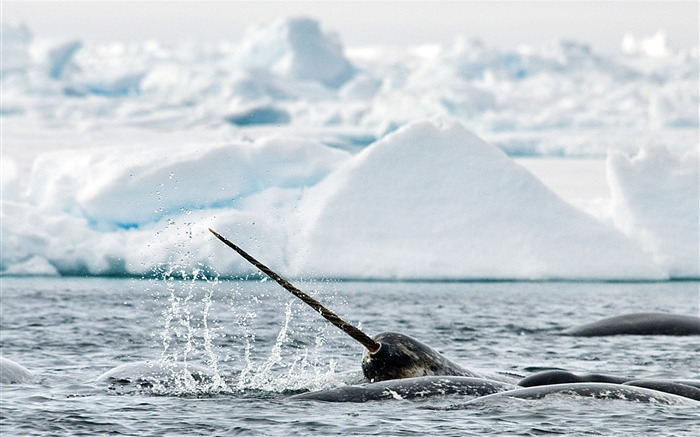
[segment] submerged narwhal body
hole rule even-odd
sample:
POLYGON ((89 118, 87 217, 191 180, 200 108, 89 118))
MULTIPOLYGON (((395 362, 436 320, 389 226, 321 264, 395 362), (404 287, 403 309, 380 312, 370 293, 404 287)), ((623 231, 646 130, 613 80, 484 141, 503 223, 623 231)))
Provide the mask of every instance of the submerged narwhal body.
POLYGON ((356 327, 343 320, 312 297, 302 291, 234 244, 213 230, 209 229, 218 239, 231 248, 253 265, 294 295, 309 305, 335 326, 342 330, 365 347, 362 362, 363 373, 367 379, 373 382, 425 376, 462 376, 484 378, 480 374, 465 369, 450 360, 424 343, 404 334, 393 332, 380 333, 373 338, 369 336, 356 327))

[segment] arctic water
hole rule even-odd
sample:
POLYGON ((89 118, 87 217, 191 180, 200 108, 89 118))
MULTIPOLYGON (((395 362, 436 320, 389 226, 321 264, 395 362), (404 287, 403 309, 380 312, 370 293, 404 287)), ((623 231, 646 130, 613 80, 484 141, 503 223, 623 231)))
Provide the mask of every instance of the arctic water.
MULTIPOLYGON (((480 407, 466 407, 467 397, 453 396, 357 403, 330 403, 289 400, 292 394, 353 383, 360 376, 361 347, 273 283, 254 276, 242 281, 211 280, 196 272, 176 280, 168 271, 160 279, 2 277, 1 341, 2 355, 29 368, 36 378, 29 384, 2 385, 0 435, 335 435, 557 435, 699 435, 698 407, 657 405, 618 400, 601 400, 559 395, 535 401, 511 400, 480 407), (217 378, 201 382, 175 377, 163 386, 114 386, 99 379, 100 375, 120 365, 142 361, 164 362, 206 366, 217 378)), ((697 337, 631 336, 580 338, 559 335, 563 329, 614 315, 646 311, 698 314, 698 281, 630 282, 371 282, 297 281, 298 285, 371 335, 392 329, 421 339, 465 367, 524 375, 547 367, 649 378, 700 378, 700 343, 697 337)))

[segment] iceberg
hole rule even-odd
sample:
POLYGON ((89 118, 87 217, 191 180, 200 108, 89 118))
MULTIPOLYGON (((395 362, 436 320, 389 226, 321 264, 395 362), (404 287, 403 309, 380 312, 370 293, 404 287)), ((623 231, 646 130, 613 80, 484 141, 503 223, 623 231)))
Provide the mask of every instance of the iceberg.
POLYGON ((662 153, 639 158, 640 164, 611 155, 609 169, 617 228, 569 205, 499 149, 484 142, 454 119, 436 118, 407 124, 355 154, 292 136, 273 136, 251 142, 140 147, 108 147, 46 153, 37 157, 27 193, 3 199, 2 228, 4 245, 0 265, 2 273, 146 275, 164 268, 187 269, 195 266, 226 276, 248 275, 255 271, 210 238, 206 229, 212 226, 276 269, 291 276, 378 279, 554 279, 655 280, 673 277, 696 277, 697 241, 692 239, 693 223, 697 224, 697 183, 697 171, 692 156, 677 162, 662 153), (645 196, 637 188, 657 186, 657 195, 645 196))
POLYGON ((446 278, 451 279, 663 279, 667 275, 619 231, 571 207, 500 151, 484 142, 453 120, 439 119, 412 123, 368 147, 307 192, 300 206, 302 226, 296 269, 298 274, 349 278, 414 279, 446 278))
POLYGON ((43 154, 36 159, 27 199, 41 211, 60 212, 87 219, 95 229, 135 228, 184 211, 231 206, 244 197, 263 191, 270 187, 302 187, 315 184, 347 156, 347 152, 326 147, 317 142, 269 137, 250 143, 191 145, 151 147, 113 147, 106 150, 70 150, 43 154))
POLYGON ((252 29, 241 45, 238 61, 243 66, 250 69, 266 69, 286 78, 319 82, 329 87, 337 88, 354 75, 355 69, 342 52, 342 48, 335 35, 322 33, 318 21, 308 18, 290 18, 278 20, 268 26, 252 29))
POLYGON ((675 156, 662 146, 650 146, 643 149, 632 158, 620 152, 611 152, 607 160, 607 173, 612 196, 613 218, 615 225, 647 252, 657 264, 676 278, 700 278, 700 178, 698 150, 690 151, 682 156, 675 156))

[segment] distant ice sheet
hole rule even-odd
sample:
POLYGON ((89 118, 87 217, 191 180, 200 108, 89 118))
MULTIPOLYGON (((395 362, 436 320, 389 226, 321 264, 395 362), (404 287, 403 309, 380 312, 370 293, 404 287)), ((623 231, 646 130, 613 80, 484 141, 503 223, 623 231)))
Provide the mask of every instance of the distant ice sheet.
POLYGON ((382 47, 342 47, 341 39, 312 18, 283 18, 251 29, 243 40, 212 46, 167 46, 159 42, 95 44, 89 41, 47 41, 34 38, 27 27, 3 25, 3 117, 30 117, 51 125, 96 128, 103 124, 171 129, 186 126, 221 127, 231 123, 230 129, 287 126, 293 129, 357 128, 376 139, 408 122, 440 115, 458 119, 485 139, 513 156, 604 156, 610 147, 632 153, 646 143, 663 143, 677 151, 687 151, 697 145, 700 61, 697 47, 676 48, 660 34, 648 39, 627 36, 619 55, 600 55, 583 42, 562 40, 540 47, 526 47, 505 51, 460 38, 451 44, 422 46, 405 49, 382 47))

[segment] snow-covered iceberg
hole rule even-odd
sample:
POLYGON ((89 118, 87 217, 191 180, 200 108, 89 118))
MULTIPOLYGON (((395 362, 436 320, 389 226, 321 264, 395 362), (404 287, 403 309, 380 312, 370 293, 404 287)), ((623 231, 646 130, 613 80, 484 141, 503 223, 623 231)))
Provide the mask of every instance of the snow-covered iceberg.
POLYGON ((565 203, 528 172, 498 150, 487 144, 454 121, 433 120, 414 123, 375 143, 354 157, 307 193, 300 206, 303 228, 301 235, 299 272, 335 277, 401 279, 432 278, 497 278, 501 279, 586 278, 609 279, 664 278, 666 274, 621 233, 565 203))
POLYGON ((107 150, 68 150, 41 155, 35 162, 27 199, 31 205, 48 214, 61 212, 86 219, 94 229, 136 228, 171 215, 189 211, 223 207, 236 208, 236 203, 247 196, 264 191, 271 187, 303 187, 315 184, 349 154, 317 143, 289 138, 270 137, 249 143, 215 144, 173 147, 168 145, 147 147, 137 146, 113 147, 107 150))
POLYGON ((488 145, 454 120, 439 118, 412 123, 353 154, 309 141, 278 136, 249 143, 222 145, 185 145, 145 149, 117 147, 94 151, 65 151, 46 154, 37 159, 27 196, 3 200, 2 228, 4 244, 0 267, 7 274, 120 274, 143 275, 166 266, 207 268, 228 277, 255 271, 206 232, 209 226, 232 238, 274 268, 293 276, 386 279, 658 279, 697 276, 692 269, 698 243, 692 240, 693 220, 697 220, 697 167, 659 154, 643 159, 641 165, 663 171, 630 170, 622 157, 608 169, 614 183, 615 221, 625 233, 572 207, 495 147, 488 145), (642 196, 636 188, 650 186, 665 187, 675 195, 642 196), (676 224, 673 233, 665 229, 666 223, 676 224))
POLYGON ((614 224, 653 257, 654 262, 675 278, 700 278, 700 178, 698 149, 691 151, 682 156, 675 156, 662 146, 645 148, 632 158, 614 151, 608 156, 607 169, 612 198, 614 224))

